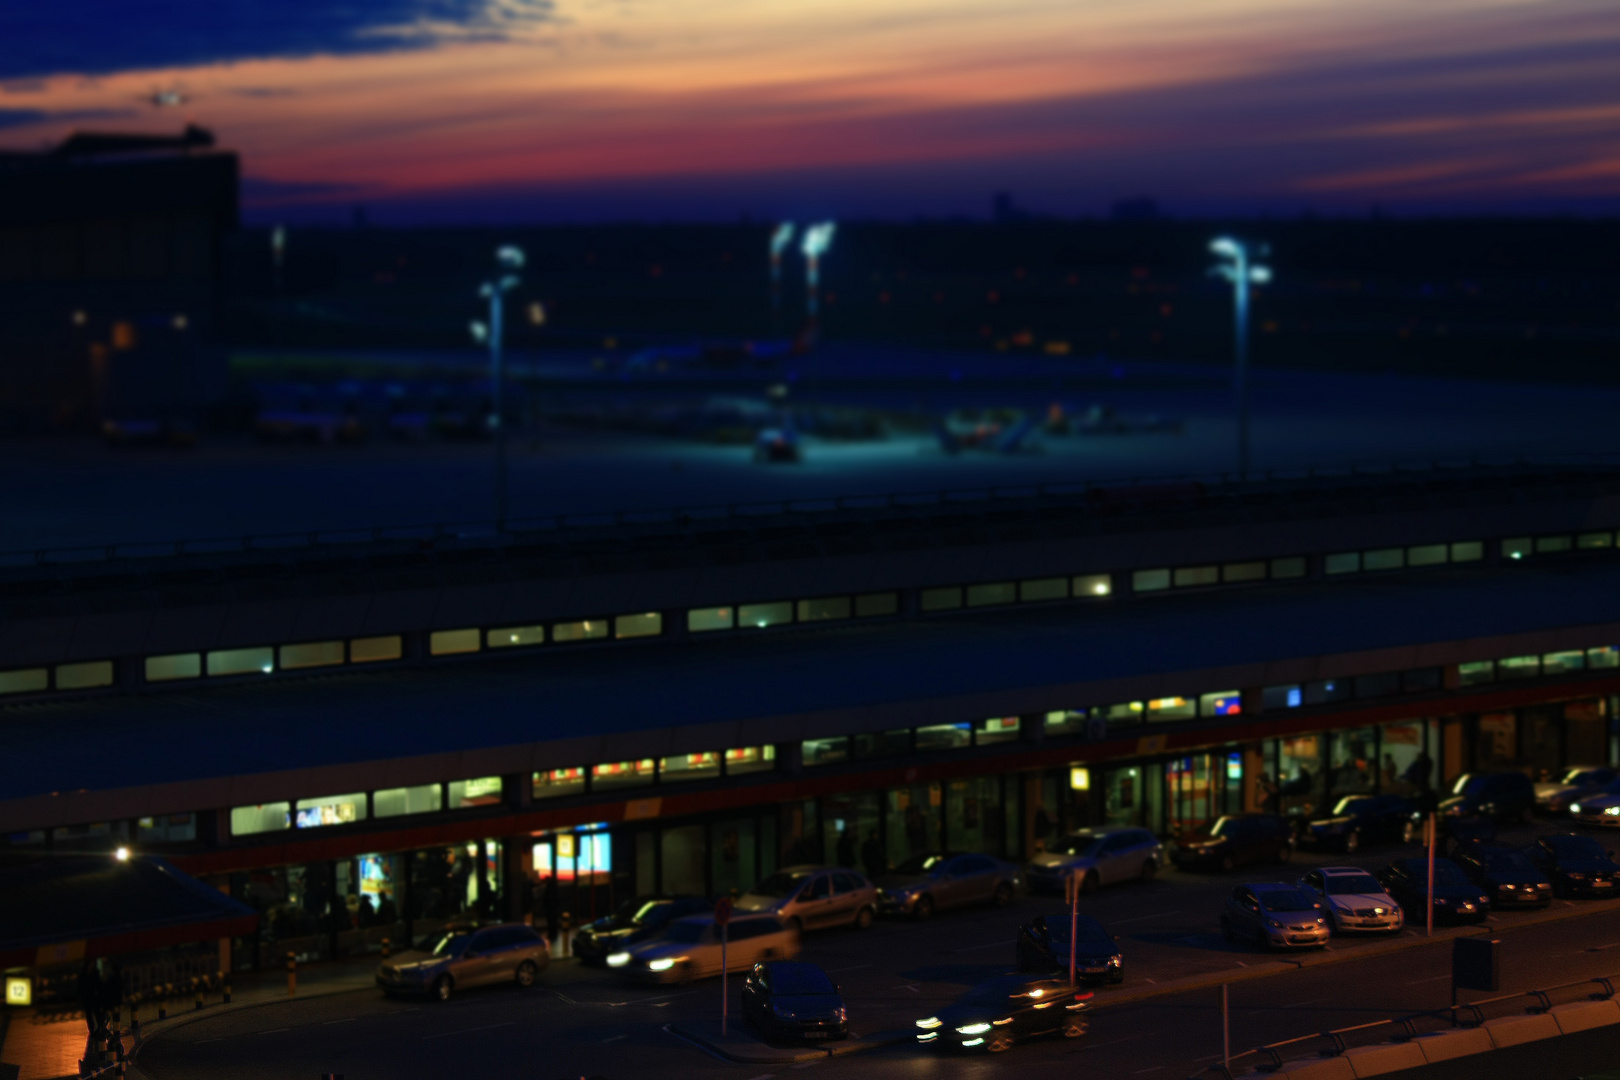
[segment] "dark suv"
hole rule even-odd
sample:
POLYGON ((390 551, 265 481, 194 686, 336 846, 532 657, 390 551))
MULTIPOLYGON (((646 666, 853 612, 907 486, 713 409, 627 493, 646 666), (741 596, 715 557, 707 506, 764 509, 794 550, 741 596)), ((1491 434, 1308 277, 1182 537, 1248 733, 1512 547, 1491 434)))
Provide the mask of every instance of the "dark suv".
POLYGON ((1179 869, 1215 868, 1229 870, 1243 864, 1263 862, 1286 862, 1292 854, 1291 828, 1283 818, 1269 814, 1224 815, 1209 829, 1186 835, 1178 842, 1172 858, 1179 869))
POLYGON ((1534 786, 1528 776, 1518 770, 1486 773, 1464 774, 1455 783, 1452 796, 1438 805, 1439 814, 1450 817, 1476 817, 1489 819, 1501 824, 1528 820, 1535 805, 1534 786))

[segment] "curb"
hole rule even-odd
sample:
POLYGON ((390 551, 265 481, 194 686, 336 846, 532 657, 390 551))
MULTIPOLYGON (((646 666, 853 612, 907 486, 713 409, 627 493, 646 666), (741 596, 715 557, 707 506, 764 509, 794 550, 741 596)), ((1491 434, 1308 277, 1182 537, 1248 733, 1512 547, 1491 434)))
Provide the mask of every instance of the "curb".
POLYGON ((784 1064, 820 1061, 910 1041, 913 1033, 908 1030, 881 1031, 867 1037, 856 1037, 822 1046, 801 1048, 773 1047, 756 1040, 757 1051, 746 1045, 723 1046, 707 1036, 677 1022, 664 1025, 663 1030, 697 1046, 714 1056, 730 1062, 754 1064, 784 1064))
POLYGON ((1309 954, 1296 959, 1270 957, 1266 966, 1237 968, 1188 977, 1129 991, 1095 995, 1091 1011, 1232 983, 1244 982, 1299 970, 1382 956, 1441 943, 1479 932, 1511 931, 1521 928, 1555 923, 1593 915, 1612 914, 1617 910, 1613 904, 1593 905, 1589 904, 1560 910, 1549 909, 1529 915, 1507 926, 1491 928, 1480 925, 1438 928, 1434 937, 1402 936, 1374 945, 1348 950, 1309 954))

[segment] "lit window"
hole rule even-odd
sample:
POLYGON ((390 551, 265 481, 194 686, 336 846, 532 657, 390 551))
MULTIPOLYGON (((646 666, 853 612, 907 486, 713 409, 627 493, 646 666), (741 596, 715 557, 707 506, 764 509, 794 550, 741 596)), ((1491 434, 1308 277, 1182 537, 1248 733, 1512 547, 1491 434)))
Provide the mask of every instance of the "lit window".
POLYGON ((1446 544, 1432 544, 1409 547, 1406 552, 1408 566, 1417 567, 1443 564, 1447 562, 1448 549, 1446 544))
POLYGON ((440 783, 379 790, 372 793, 373 814, 377 818, 381 818, 439 811, 442 807, 443 792, 440 783))
POLYGON ((974 728, 974 741, 976 745, 983 745, 1018 740, 1020 732, 1020 717, 1012 717, 994 718, 982 721, 974 728))
POLYGON ((551 635, 554 642, 572 642, 601 639, 607 636, 608 625, 606 619, 595 619, 560 623, 553 626, 551 635))
POLYGON ((1270 575, 1273 580, 1304 578, 1307 572, 1307 562, 1304 556, 1274 558, 1270 562, 1270 575))
POLYGON ((915 748, 920 751, 955 749, 967 746, 971 742, 972 732, 972 725, 967 723, 957 723, 922 726, 916 729, 915 748))
POLYGON ((735 624, 735 611, 731 606, 693 609, 687 612, 687 630, 693 633, 732 629, 735 624))
POLYGON ((773 602, 741 605, 738 612, 738 625, 744 628, 762 628, 791 623, 793 605, 788 601, 773 602))
POLYGON ((836 763, 848 760, 850 755, 850 741, 846 736, 803 740, 801 744, 801 761, 806 766, 812 766, 836 763))
POLYGON ((448 786, 448 808, 455 809, 500 804, 503 793, 503 779, 498 775, 451 782, 448 786))
POLYGON ((726 774, 733 775, 769 771, 775 768, 775 745, 736 748, 727 750, 724 756, 726 774))
POLYGON ((593 790, 597 790, 651 784, 655 778, 656 762, 653 758, 639 760, 600 764, 592 767, 591 784, 593 790))
POLYGON ((352 639, 349 643, 349 654, 351 663, 359 663, 398 660, 402 655, 402 637, 398 635, 382 636, 352 639))
POLYGON ((1495 664, 1491 661, 1461 663, 1458 665, 1459 679, 1459 685, 1466 686, 1492 682, 1495 678, 1495 664))
POLYGON ((485 637, 487 647, 492 649, 529 646, 543 644, 546 639, 545 625, 532 625, 487 630, 485 637))
POLYGON ((1587 664, 1589 668, 1609 668, 1620 667, 1620 648, 1609 646, 1589 648, 1586 652, 1587 664))
POLYGON ((927 612, 957 609, 963 607, 963 590, 957 586, 921 590, 920 599, 921 610, 927 612))
POLYGON ((252 806, 233 807, 231 811, 231 832, 234 837, 289 829, 291 825, 290 818, 291 805, 287 802, 274 802, 252 806))
POLYGON ((1174 584, 1176 588, 1205 586, 1216 584, 1219 580, 1219 568, 1215 566, 1201 566, 1199 567, 1186 567, 1175 569, 1173 577, 1174 584))
POLYGON ((966 606, 975 607, 1008 604, 1015 602, 1017 597, 1015 584, 1009 582, 972 585, 966 589, 966 606))
POLYGON ((430 633, 430 653, 435 656, 471 653, 480 651, 480 630, 476 628, 436 631, 430 633))
POLYGON ((109 686, 115 681, 112 661, 91 662, 59 665, 55 671, 55 684, 57 689, 64 690, 109 686))
POLYGON ((1263 687, 1261 709, 1267 711, 1296 708, 1303 704, 1302 688, 1298 683, 1263 687))
POLYGON ((1046 712, 1044 719, 1044 731, 1047 736, 1060 736, 1082 734, 1086 731, 1087 721, 1087 711, 1083 710, 1066 710, 1046 712))
POLYGON ((1537 538, 1535 542, 1535 550, 1537 554, 1557 553, 1566 552, 1572 549, 1571 536, 1546 536, 1537 538))
POLYGON ((1540 674, 1540 658, 1536 656, 1523 656, 1500 659, 1496 662, 1498 678, 1506 679, 1534 677, 1540 674))
POLYGON ((1135 571, 1132 575, 1132 586, 1134 592, 1147 592, 1164 590, 1170 587, 1171 573, 1167 567, 1135 571))
POLYGON ((281 646, 278 651, 278 659, 279 667, 284 670, 294 670, 304 668, 339 665, 343 664, 345 659, 344 641, 308 643, 281 646))
POLYGON ((892 616, 899 612, 899 598, 897 592, 857 595, 855 602, 855 617, 869 617, 892 616))
POLYGON ((585 789, 585 768, 575 767, 540 771, 532 774, 531 783, 532 797, 536 799, 583 793, 585 789))
POLYGON ((848 597, 828 597, 822 598, 799 600, 797 604, 798 621, 809 622, 848 619, 851 614, 851 605, 848 597))
POLYGON ((913 747, 912 733, 910 729, 902 728, 878 732, 858 734, 854 738, 854 752, 856 757, 861 760, 903 755, 911 751, 913 747))
POLYGON ((47 668, 0 671, 0 694, 4 694, 43 691, 47 689, 49 684, 49 673, 47 668))
POLYGON ((1478 561, 1483 558, 1484 545, 1482 541, 1453 542, 1450 546, 1450 557, 1452 562, 1463 562, 1478 561))
POLYGON ((1504 539, 1501 543, 1501 554, 1504 559, 1511 560, 1518 560, 1529 557, 1533 549, 1532 540, 1527 537, 1504 539))
POLYGON ((1577 538, 1577 547, 1586 550, 1610 548, 1613 542, 1613 534, 1606 532, 1580 534, 1577 538))
POLYGON ((1105 717, 1109 725, 1137 723, 1144 719, 1145 707, 1144 702, 1137 701, 1106 706, 1099 710, 1105 717))
POLYGON ((1146 718, 1151 721, 1164 721, 1188 719, 1196 715, 1196 703, 1181 697, 1168 697, 1159 699, 1153 699, 1146 702, 1146 718))
POLYGON ((1542 656, 1542 670, 1544 674, 1551 675, 1585 669, 1585 653, 1579 650, 1549 653, 1542 656))
POLYGON ((197 678, 201 676, 201 655, 196 653, 147 657, 145 661, 145 678, 147 682, 153 682, 197 678))
POLYGON ((662 630, 662 614, 657 612, 618 616, 615 620, 615 638, 624 639, 661 635, 662 630))
POLYGON ((718 778, 720 774, 720 755, 716 752, 702 752, 666 757, 661 760, 659 775, 663 781, 675 781, 712 778, 718 778))
POLYGON ((1359 572, 1361 568, 1361 556, 1359 552, 1346 552, 1327 555, 1324 560, 1324 570, 1326 574, 1333 575, 1359 572))
POLYGON ((258 673, 269 673, 274 670, 274 650, 270 647, 250 648, 214 651, 206 654, 207 675, 222 676, 258 673))
POLYGON ((1021 602, 1036 602, 1066 599, 1069 595, 1067 578, 1049 578, 1047 579, 1027 580, 1019 583, 1019 598, 1021 602))
POLYGON ((1399 548, 1369 550, 1363 553, 1363 569, 1370 571, 1401 569, 1405 567, 1405 551, 1399 548))
POLYGON ((1204 716, 1228 716, 1242 714, 1241 692, 1234 690, 1202 694, 1199 699, 1199 715, 1204 716))
POLYGON ((1110 596, 1112 589, 1112 580, 1111 575, 1105 574, 1075 576, 1072 580, 1073 595, 1077 598, 1092 597, 1098 598, 1110 596))
POLYGON ((296 804, 296 826, 301 829, 351 823, 367 819, 365 793, 354 793, 298 800, 296 804))
POLYGON ((1234 583, 1263 580, 1267 577, 1267 564, 1263 561, 1248 562, 1228 564, 1222 567, 1222 581, 1229 583, 1234 583))

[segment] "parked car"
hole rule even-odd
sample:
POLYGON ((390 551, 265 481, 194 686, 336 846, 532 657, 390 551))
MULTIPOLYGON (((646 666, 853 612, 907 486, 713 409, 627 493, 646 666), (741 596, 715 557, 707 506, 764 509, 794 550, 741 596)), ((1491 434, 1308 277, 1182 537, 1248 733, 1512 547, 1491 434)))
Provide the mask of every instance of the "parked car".
POLYGON ((1431 904, 1437 921, 1476 921, 1484 918, 1489 912, 1489 898, 1450 859, 1438 858, 1434 859, 1434 889, 1432 901, 1428 891, 1428 860, 1424 858, 1411 858, 1396 861, 1380 869, 1375 875, 1388 893, 1402 906, 1408 919, 1427 922, 1427 911, 1431 904))
POLYGON ((1489 773, 1463 774, 1454 784, 1452 796, 1440 802, 1438 810, 1442 817, 1459 818, 1483 817, 1500 824, 1528 821, 1535 806, 1535 791, 1529 777, 1521 772, 1509 770, 1489 773))
POLYGON ((510 982, 522 987, 530 987, 549 964, 550 955, 546 939, 531 927, 523 924, 503 924, 475 930, 450 930, 427 941, 422 949, 405 951, 381 963, 375 975, 377 984, 387 993, 423 994, 440 1001, 448 1000, 455 991, 493 983, 510 982))
POLYGON ((1297 842, 1300 846, 1336 850, 1353 853, 1365 843, 1391 842, 1404 839, 1409 821, 1416 807, 1411 799, 1396 795, 1355 794, 1342 797, 1328 816, 1310 820, 1298 831, 1297 842))
POLYGON ((1035 918, 1019 928, 1016 944, 1016 960, 1020 971, 1048 971, 1057 969, 1067 976, 1071 955, 1072 939, 1076 977, 1091 980, 1104 980, 1116 984, 1123 981, 1123 957, 1116 938, 1092 916, 1064 912, 1035 918))
POLYGON ((1278 815, 1254 813, 1222 816, 1208 829, 1189 834, 1178 841, 1173 857, 1178 868, 1231 870, 1241 865, 1263 862, 1287 862, 1293 851, 1291 831, 1287 821, 1278 815))
POLYGON ((1398 932, 1404 927, 1404 916, 1400 906, 1377 879, 1363 869, 1354 867, 1325 867, 1307 872, 1300 880, 1300 886, 1313 894, 1317 899, 1332 931, 1336 934, 1356 932, 1398 932))
POLYGON ((1582 825, 1603 828, 1620 828, 1620 789, 1614 793, 1602 793, 1583 796, 1577 801, 1570 804, 1569 812, 1572 819, 1582 825))
POLYGON ((783 869, 761 881, 735 902, 735 909, 740 912, 769 913, 797 931, 849 925, 862 930, 869 928, 875 916, 878 901, 876 888, 862 874, 843 868, 802 865, 783 869))
POLYGON ((878 878, 875 884, 879 910, 883 914, 907 915, 927 920, 935 911, 985 902, 1004 907, 1011 900, 1023 882, 1018 866, 980 854, 949 852, 928 852, 912 856, 889 873, 878 878))
POLYGON ((714 905, 710 900, 699 896, 657 895, 637 898, 626 902, 613 914, 587 924, 574 935, 571 944, 571 952, 586 965, 603 965, 609 954, 623 950, 627 946, 651 937, 674 919, 711 912, 714 905))
POLYGON ((1537 812, 1545 814, 1563 814, 1571 804, 1586 795, 1596 794, 1620 778, 1620 773, 1607 766, 1578 765, 1569 767, 1557 780, 1534 783, 1533 787, 1537 812))
POLYGON ((1026 868, 1030 891, 1063 891, 1069 875, 1079 875, 1081 891, 1090 893, 1101 886, 1129 880, 1151 880, 1163 863, 1163 848, 1153 834, 1142 828, 1122 827, 1079 830, 1059 839, 1046 852, 1036 855, 1026 868))
POLYGON ((722 951, 725 955, 725 971, 744 971, 763 961, 793 958, 799 951, 799 933, 769 914, 746 917, 734 916, 727 927, 723 950, 721 929, 712 916, 693 916, 671 922, 661 933, 609 956, 606 963, 638 981, 658 983, 688 983, 700 978, 719 975, 722 969, 722 951))
POLYGON ((1240 884, 1231 891, 1221 922, 1223 934, 1228 940, 1245 940, 1259 948, 1319 948, 1327 944, 1331 932, 1321 904, 1310 892, 1283 882, 1240 884))
POLYGON ((742 1011, 745 1021, 766 1035, 806 1039, 844 1039, 848 1037, 847 1009, 839 989, 817 964, 798 961, 775 960, 756 963, 743 984, 742 1011))
POLYGON ((1610 852, 1590 836, 1577 834, 1543 835, 1524 852, 1541 872, 1550 879, 1555 894, 1564 897, 1606 897, 1615 895, 1620 871, 1610 852))
POLYGON ((1491 901, 1493 908, 1518 907, 1544 907, 1552 900, 1553 887, 1550 881, 1524 853, 1512 849, 1484 843, 1467 845, 1452 857, 1464 873, 1491 901))
POLYGON ((971 988, 960 1000, 917 1022, 919 1044, 1000 1053, 1027 1039, 1061 1032, 1065 1037, 1076 1038, 1085 1035, 1090 1025, 1084 1015, 1093 997, 1089 991, 1075 991, 1065 980, 1029 975, 1004 975, 987 980, 971 988))

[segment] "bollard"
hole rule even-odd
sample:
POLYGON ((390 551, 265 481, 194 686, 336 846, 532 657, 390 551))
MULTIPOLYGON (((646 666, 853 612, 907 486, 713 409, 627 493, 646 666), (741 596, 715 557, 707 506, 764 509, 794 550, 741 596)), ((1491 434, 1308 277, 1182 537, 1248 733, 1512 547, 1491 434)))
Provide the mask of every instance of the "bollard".
POLYGON ((571 942, 572 920, 571 912, 565 912, 561 913, 559 941, 564 957, 571 955, 571 942))
POLYGON ((231 1004, 231 989, 230 985, 227 981, 223 987, 223 1004, 231 1004))
POLYGON ((194 1011, 200 1011, 204 1006, 204 991, 200 985, 195 994, 195 1002, 194 1011))
POLYGON ((166 1006, 161 1000, 158 1006, 158 1014, 157 1019, 160 1021, 166 1019, 166 1006))
POLYGON ((391 943, 388 937, 381 938, 381 958, 387 960, 390 956, 391 943))
POLYGON ((286 955, 288 996, 296 996, 296 954, 292 951, 288 951, 286 955))

